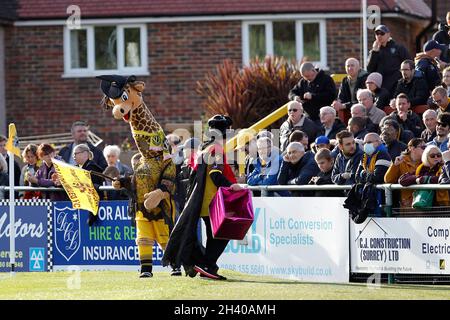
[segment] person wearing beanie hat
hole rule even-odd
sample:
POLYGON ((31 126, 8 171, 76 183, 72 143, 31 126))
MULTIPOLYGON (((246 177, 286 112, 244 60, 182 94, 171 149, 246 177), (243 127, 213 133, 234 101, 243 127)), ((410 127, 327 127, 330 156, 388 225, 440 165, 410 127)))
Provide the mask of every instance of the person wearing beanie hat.
POLYGON ((378 108, 382 110, 387 106, 389 106, 390 98, 390 92, 386 89, 382 87, 383 80, 383 76, 377 72, 372 72, 367 78, 366 82, 366 86, 372 93, 374 97, 374 105, 378 108))
POLYGON ((209 215, 209 204, 214 197, 219 187, 228 187, 235 191, 242 189, 237 183, 232 169, 227 162, 223 147, 226 131, 232 124, 231 118, 224 115, 215 115, 207 121, 209 129, 207 133, 210 139, 203 144, 193 168, 193 172, 190 178, 191 183, 188 191, 186 204, 172 232, 162 259, 163 266, 170 265, 183 265, 186 274, 194 278, 198 272, 201 277, 216 280, 226 280, 226 278, 218 274, 218 268, 217 261, 230 240, 217 239, 213 237, 209 215), (206 248, 202 247, 197 238, 197 227, 199 218, 202 218, 205 224, 207 237, 206 248))
POLYGON ((400 66, 403 61, 411 58, 409 52, 404 46, 395 42, 392 38, 389 28, 385 25, 379 25, 374 30, 375 40, 373 44, 372 50, 370 50, 369 55, 367 69, 368 73, 378 72, 383 76, 382 87, 386 89, 389 93, 389 99, 392 97, 398 81, 401 77, 400 66))
POLYGON ((428 88, 430 92, 437 86, 439 86, 442 80, 438 60, 438 58, 441 54, 444 47, 434 40, 429 40, 424 44, 423 48, 423 52, 418 53, 415 58, 415 62, 416 68, 427 82, 428 88))
MULTIPOLYGON (((366 80, 366 85, 371 83, 375 84, 377 88, 381 88, 382 87, 383 77, 380 73, 376 72, 370 73, 366 80)), ((369 87, 368 89, 370 89, 369 87)), ((373 91, 372 89, 371 91, 373 91)))

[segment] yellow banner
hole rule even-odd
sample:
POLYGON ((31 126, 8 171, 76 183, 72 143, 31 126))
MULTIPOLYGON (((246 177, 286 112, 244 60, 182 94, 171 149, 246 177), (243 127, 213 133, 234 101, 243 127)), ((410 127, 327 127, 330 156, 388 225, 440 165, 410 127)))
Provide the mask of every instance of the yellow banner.
POLYGON ((74 209, 83 209, 91 212, 95 215, 97 215, 99 203, 99 196, 94 187, 91 178, 90 172, 86 170, 68 164, 53 158, 52 161, 58 174, 60 181, 71 201, 74 209))
POLYGON ((20 152, 20 148, 18 147, 19 143, 16 130, 15 124, 11 123, 10 125, 9 123, 9 135, 8 140, 5 146, 6 150, 7 150, 19 157, 21 156, 20 152))

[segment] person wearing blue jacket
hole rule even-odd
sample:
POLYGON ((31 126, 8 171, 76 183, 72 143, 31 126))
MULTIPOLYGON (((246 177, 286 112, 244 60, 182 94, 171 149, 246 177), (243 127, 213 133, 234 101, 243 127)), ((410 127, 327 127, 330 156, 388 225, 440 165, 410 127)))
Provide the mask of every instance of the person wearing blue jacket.
POLYGON ((277 185, 277 178, 281 163, 282 159, 279 150, 272 145, 272 141, 269 137, 264 137, 257 140, 258 157, 255 162, 253 171, 247 176, 247 184, 252 186, 265 185, 277 185))

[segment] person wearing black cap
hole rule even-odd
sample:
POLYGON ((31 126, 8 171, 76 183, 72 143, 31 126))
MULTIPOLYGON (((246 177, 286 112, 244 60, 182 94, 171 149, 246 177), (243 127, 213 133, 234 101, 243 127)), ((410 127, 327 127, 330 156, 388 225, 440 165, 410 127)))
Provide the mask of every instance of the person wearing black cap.
POLYGON ((440 44, 434 40, 429 40, 424 44, 423 48, 423 52, 418 53, 415 58, 416 70, 420 71, 426 81, 430 92, 437 86, 439 86, 442 80, 440 71, 437 59, 441 54, 442 51, 445 50, 445 46, 440 44))
POLYGON ((383 78, 382 87, 388 90, 392 96, 395 90, 397 82, 401 77, 400 68, 401 63, 405 60, 410 59, 410 55, 407 49, 402 45, 395 42, 391 37, 389 28, 385 25, 379 25, 374 29, 375 36, 375 40, 373 44, 372 50, 370 50, 369 55, 367 69, 369 73, 377 72, 381 74, 383 78))
POLYGON ((223 252, 229 240, 215 239, 213 238, 209 216, 209 205, 220 186, 230 187, 233 191, 241 188, 236 182, 232 169, 227 163, 223 148, 226 131, 232 123, 231 118, 223 115, 216 115, 208 121, 209 129, 207 133, 210 139, 202 145, 193 174, 186 204, 170 236, 162 261, 163 266, 174 264, 182 264, 188 276, 195 277, 198 272, 201 277, 216 280, 225 280, 226 278, 218 274, 217 260, 223 252), (206 225, 207 240, 205 249, 197 238, 197 226, 200 216, 206 225))

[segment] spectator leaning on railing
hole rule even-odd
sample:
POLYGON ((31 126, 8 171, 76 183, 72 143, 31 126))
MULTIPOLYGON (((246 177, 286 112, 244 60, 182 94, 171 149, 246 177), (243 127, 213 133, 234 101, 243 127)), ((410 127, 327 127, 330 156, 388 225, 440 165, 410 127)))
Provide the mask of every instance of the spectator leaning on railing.
MULTIPOLYGON (((333 185, 332 176, 332 172, 334 163, 334 159, 332 155, 330 150, 326 148, 320 148, 315 155, 315 160, 320 171, 316 176, 312 177, 308 184, 311 185, 333 185)), ((314 192, 314 196, 319 197, 337 197, 342 196, 342 192, 338 190, 319 190, 314 192)))
POLYGON ((364 152, 360 164, 356 173, 356 182, 363 183, 382 184, 384 181, 384 177, 390 165, 391 158, 379 135, 374 133, 368 133, 364 139, 364 152))
MULTIPOLYGON (((432 145, 428 145, 424 151, 422 155, 422 163, 417 168, 414 174, 407 173, 400 177, 399 182, 402 186, 408 186, 418 184, 437 184, 440 176, 442 172, 443 163, 442 158, 442 153, 440 149, 436 146, 432 145)), ((434 205, 441 205, 449 206, 449 196, 447 190, 436 190, 435 194, 434 205)))
MULTIPOLYGON (((304 146, 298 142, 293 142, 288 145, 281 167, 278 177, 278 185, 307 185, 313 176, 317 175, 319 171, 312 152, 305 152, 304 146)), ((292 194, 300 195, 306 193, 300 193, 292 192, 292 194)))
POLYGON ((337 134, 339 153, 336 158, 333 169, 332 174, 332 180, 335 184, 340 185, 353 185, 355 182, 355 175, 361 159, 363 152, 355 141, 353 134, 348 131, 344 130, 337 134))
MULTIPOLYGON (((418 167, 421 163, 422 154, 426 147, 425 141, 420 138, 413 138, 408 144, 408 148, 399 156, 394 159, 386 173, 384 179, 384 183, 390 183, 395 184, 399 183, 399 179, 405 174, 410 174, 415 175, 416 171, 418 167)), ((413 190, 401 190, 400 195, 400 207, 411 207, 413 198, 413 190)))

